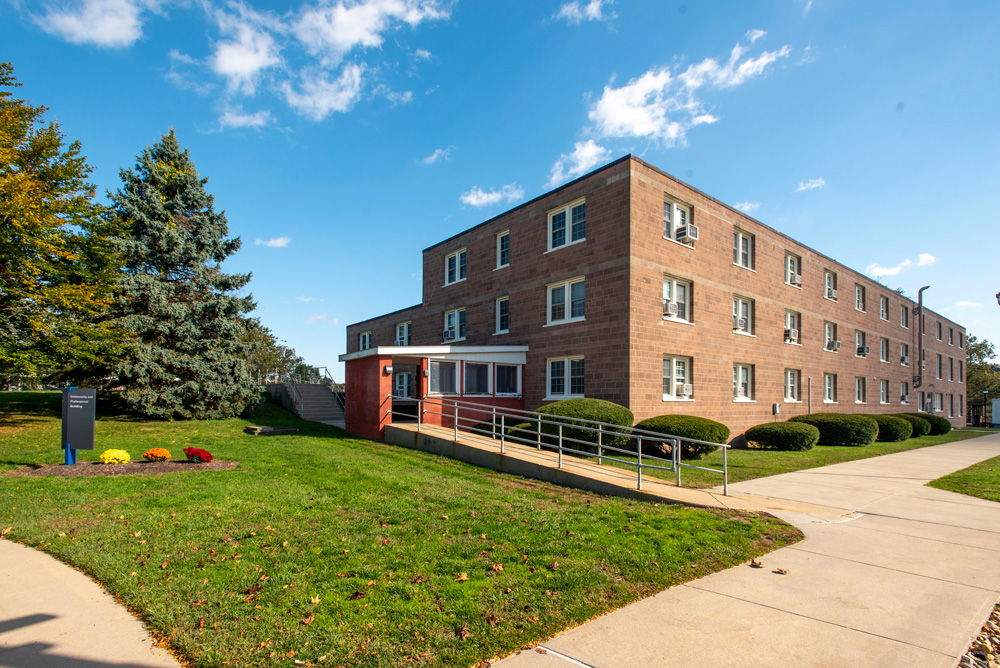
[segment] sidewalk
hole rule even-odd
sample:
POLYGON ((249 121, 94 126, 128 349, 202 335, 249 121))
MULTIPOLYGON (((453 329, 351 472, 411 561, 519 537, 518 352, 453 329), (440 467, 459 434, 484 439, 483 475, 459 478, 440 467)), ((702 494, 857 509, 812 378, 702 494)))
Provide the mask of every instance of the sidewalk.
POLYGON ((165 649, 155 647, 144 626, 99 586, 83 574, 43 553, 0 538, 0 668, 181 668, 165 649))
POLYGON ((1000 597, 1000 504, 926 487, 926 482, 1000 454, 1000 434, 730 485, 730 494, 750 501, 761 497, 829 507, 829 513, 806 513, 775 509, 770 512, 803 530, 805 540, 764 556, 759 570, 743 565, 672 588, 556 636, 534 651, 525 651, 494 664, 494 668, 542 668, 715 667, 773 668, 778 666, 876 668, 953 668, 1000 597))

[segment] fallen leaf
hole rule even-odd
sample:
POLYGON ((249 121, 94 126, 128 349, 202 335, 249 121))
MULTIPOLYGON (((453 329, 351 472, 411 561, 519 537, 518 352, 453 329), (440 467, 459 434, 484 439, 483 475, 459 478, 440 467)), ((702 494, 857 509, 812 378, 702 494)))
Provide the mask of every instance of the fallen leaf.
POLYGON ((461 582, 468 581, 469 579, 467 573, 463 572, 461 573, 460 573, 456 579, 456 581, 461 582))
POLYGON ((485 533, 480 535, 480 539, 484 540, 488 537, 487 536, 485 533))
POLYGON ((441 519, 445 519, 445 520, 449 519, 449 516, 447 515, 443 515, 442 514, 441 519))
POLYGON ((166 569, 169 563, 169 561, 166 561, 162 563, 160 567, 162 569, 166 569))
POLYGON ((544 648, 538 647, 536 647, 534 651, 540 654, 547 654, 547 652, 544 648))
POLYGON ((134 532, 133 536, 137 538, 141 536, 142 532, 141 530, 139 531, 134 532))
POLYGON ((548 569, 552 571, 556 571, 560 568, 560 564, 558 562, 554 562, 548 566, 548 569))
POLYGON ((788 571, 785 569, 779 568, 772 571, 772 572, 776 574, 783 575, 787 574, 788 571))
POLYGON ((320 597, 316 596, 311 598, 311 603, 314 604, 319 604, 320 602, 320 597))
POLYGON ((755 559, 751 559, 750 563, 750 567, 755 568, 762 568, 762 566, 761 562, 760 562, 755 559))
POLYGON ((311 625, 313 622, 315 618, 313 614, 310 614, 305 618, 300 621, 304 625, 311 625))
POLYGON ((287 658, 292 658, 298 653, 294 650, 289 650, 284 656, 287 658))
POLYGON ((66 533, 65 532, 61 532, 57 534, 57 537, 65 537, 66 535, 66 533))
POLYGON ((366 594, 360 591, 355 591, 355 592, 348 596, 348 600, 357 600, 365 597, 367 595, 366 594))
POLYGON ((5 536, 9 534, 13 529, 13 527, 8 527, 0 531, 0 536, 5 536))
POLYGON ((289 541, 283 541, 282 546, 283 547, 288 547, 289 543, 289 541))
POLYGON ((220 539, 224 541, 225 542, 231 542, 232 538, 227 534, 223 534, 220 539))
POLYGON ((199 607, 208 601, 205 599, 200 599, 191 603, 190 606, 192 608, 199 607))
POLYGON ((502 572, 503 568, 502 564, 498 563, 493 563, 490 569, 496 572, 502 572))
POLYGON ((246 589, 241 592, 244 595, 251 595, 262 590, 264 588, 260 585, 255 583, 246 589))
POLYGON ((466 639, 472 636, 468 629, 468 625, 466 622, 460 629, 456 630, 456 635, 461 639, 466 639))

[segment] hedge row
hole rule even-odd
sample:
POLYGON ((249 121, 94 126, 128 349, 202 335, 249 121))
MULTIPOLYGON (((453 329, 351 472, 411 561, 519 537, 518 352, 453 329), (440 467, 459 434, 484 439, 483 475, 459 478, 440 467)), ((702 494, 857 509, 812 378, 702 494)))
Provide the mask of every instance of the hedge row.
MULTIPOLYGON (((643 420, 637 424, 635 428, 668 435, 720 444, 724 444, 729 440, 730 428, 720 423, 706 418, 683 415, 664 415, 643 420)), ((681 440, 681 459, 699 459, 705 455, 718 449, 716 446, 681 440)), ((667 454, 661 450, 652 454, 667 454)))
POLYGON ((823 445, 840 445, 861 446, 868 445, 875 441, 878 434, 879 426, 875 419, 866 415, 842 414, 811 414, 792 417, 788 422, 799 422, 813 425, 820 431, 819 443, 823 445))
POLYGON ((889 415, 872 415, 871 417, 876 420, 878 427, 877 441, 882 442, 896 442, 905 440, 911 437, 913 430, 913 425, 908 421, 900 417, 889 415))
POLYGON ((820 439, 820 430, 811 424, 800 422, 777 422, 775 423, 766 423, 752 427, 745 432, 745 438, 759 448, 787 451, 804 451, 812 449, 820 439))

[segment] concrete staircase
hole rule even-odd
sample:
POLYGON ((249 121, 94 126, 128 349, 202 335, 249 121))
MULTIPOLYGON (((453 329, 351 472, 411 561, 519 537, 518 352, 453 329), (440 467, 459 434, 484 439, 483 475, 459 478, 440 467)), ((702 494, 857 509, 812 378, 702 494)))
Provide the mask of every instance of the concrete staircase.
POLYGON ((343 411, 333 393, 327 385, 321 384, 293 384, 294 389, 302 401, 297 412, 303 419, 314 421, 343 423, 345 418, 343 411))

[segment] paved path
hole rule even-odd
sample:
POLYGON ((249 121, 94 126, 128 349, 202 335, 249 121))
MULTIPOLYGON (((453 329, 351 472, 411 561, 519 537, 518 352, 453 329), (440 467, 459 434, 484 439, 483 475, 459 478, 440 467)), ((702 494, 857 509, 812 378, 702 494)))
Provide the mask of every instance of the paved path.
POLYGON ((155 647, 144 626, 91 579, 46 554, 6 540, 0 540, 0 668, 180 668, 180 664, 163 649, 155 647))
POLYGON ((764 556, 759 570, 743 565, 672 588, 566 632, 542 644, 541 651, 526 651, 494 664, 495 668, 645 667, 844 668, 953 668, 1000 597, 1000 504, 926 487, 925 482, 1000 454, 1000 434, 731 485, 730 493, 750 501, 759 497, 828 507, 824 511, 807 513, 775 510, 770 511, 804 531, 805 540, 764 556))

